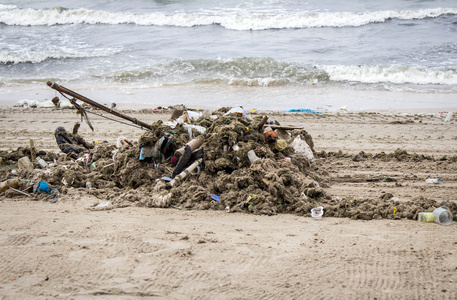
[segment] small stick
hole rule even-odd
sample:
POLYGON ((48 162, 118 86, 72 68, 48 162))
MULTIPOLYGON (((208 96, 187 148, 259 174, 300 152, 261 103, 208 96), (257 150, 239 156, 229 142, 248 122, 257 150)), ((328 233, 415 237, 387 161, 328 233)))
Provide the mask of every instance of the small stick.
POLYGON ((15 189, 11 187, 8 188, 10 189, 17 192, 25 195, 31 197, 31 195, 22 191, 15 189))
POLYGON ((191 124, 192 123, 190 118, 186 110, 185 114, 187 121, 187 123, 191 124))
POLYGON ((36 157, 36 150, 34 144, 34 140, 32 139, 30 139, 30 144, 31 156, 31 160, 32 162, 35 161, 36 157))
POLYGON ((269 116, 265 115, 260 123, 259 123, 257 128, 259 132, 262 132, 263 127, 266 122, 267 122, 268 118, 268 117, 269 116))

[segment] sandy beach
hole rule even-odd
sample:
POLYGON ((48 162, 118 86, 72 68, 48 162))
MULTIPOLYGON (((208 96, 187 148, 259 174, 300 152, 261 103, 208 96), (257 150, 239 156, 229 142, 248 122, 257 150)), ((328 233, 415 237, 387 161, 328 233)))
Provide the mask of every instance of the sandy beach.
MULTIPOLYGON (((403 203, 413 203, 420 197, 448 205, 457 201, 457 116, 445 122, 448 111, 429 110, 420 112, 360 112, 342 111, 320 114, 269 112, 255 112, 283 125, 302 126, 313 138, 317 171, 324 192, 332 199, 380 199, 387 194, 392 215, 387 218, 380 216, 368 220, 328 217, 316 220, 305 214, 283 213, 270 215, 241 212, 228 213, 224 210, 167 209, 133 205, 98 211, 89 209, 101 202, 99 195, 80 188, 70 188, 55 201, 42 201, 23 196, 6 197, 4 193, 0 195, 0 255, 1 261, 0 296, 4 299, 31 298, 37 299, 142 298, 167 299, 422 299, 457 299, 457 230, 456 223, 447 226, 394 216, 397 208, 403 203), (441 178, 440 184, 426 184, 427 178, 441 178)), ((81 119, 73 110, 2 106, 0 110, 0 150, 6 151, 29 146, 32 138, 38 151, 59 152, 53 133, 56 127, 63 126, 69 130, 81 119)), ((95 131, 91 131, 83 121, 78 133, 89 141, 115 143, 120 135, 137 142, 144 130, 90 115, 95 131)), ((123 113, 149 124, 170 119, 170 112, 154 108, 128 109, 121 107, 123 113)))

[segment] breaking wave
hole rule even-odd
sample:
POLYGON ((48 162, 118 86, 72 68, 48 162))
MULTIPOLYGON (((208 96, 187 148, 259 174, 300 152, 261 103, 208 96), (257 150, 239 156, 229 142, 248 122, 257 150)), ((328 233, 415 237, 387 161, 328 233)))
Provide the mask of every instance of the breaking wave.
MULTIPOLYGON (((359 66, 349 65, 304 65, 292 62, 279 61, 272 58, 250 57, 223 59, 174 59, 152 62, 145 64, 133 64, 128 61, 111 65, 110 69, 105 69, 90 58, 103 53, 92 53, 93 56, 78 57, 78 54, 72 55, 68 53, 64 54, 36 53, 36 57, 32 58, 26 56, 22 57, 8 58, 8 54, 4 56, 0 53, 2 61, 16 60, 30 61, 34 60, 59 59, 67 59, 76 58, 83 71, 78 73, 85 78, 91 78, 99 82, 126 83, 134 85, 166 86, 196 84, 244 86, 263 87, 325 85, 335 83, 347 84, 345 83, 368 85, 375 84, 414 85, 421 90, 427 86, 441 87, 442 88, 457 87, 457 68, 433 68, 392 65, 363 65, 359 66)), ((42 74, 30 74, 21 81, 30 78, 37 81, 43 76, 52 76, 46 72, 42 74)), ((49 70, 54 70, 58 63, 54 66, 47 66, 49 70)), ((75 72, 65 71, 71 75, 75 72)))
POLYGON ((98 10, 57 8, 49 9, 19 9, 14 6, 0 5, 0 22, 7 25, 28 26, 47 26, 71 24, 108 24, 112 25, 123 24, 132 24, 144 26, 171 26, 184 27, 218 25, 231 30, 257 30, 324 27, 356 27, 374 23, 381 23, 393 19, 407 20, 433 18, 448 14, 453 15, 457 14, 457 8, 442 8, 394 11, 354 12, 280 12, 267 12, 219 11, 205 10, 194 12, 175 12, 171 13, 153 12, 111 12, 98 10))
POLYGON ((400 66, 392 65, 394 66, 355 66, 333 65, 329 65, 325 66, 318 66, 326 71, 331 81, 342 81, 366 83, 387 83, 402 84, 409 83, 421 85, 435 84, 436 85, 457 85, 457 69, 443 68, 428 68, 422 67, 400 66))
POLYGON ((158 63, 151 66, 142 66, 134 68, 125 67, 121 70, 103 76, 105 80, 120 82, 159 82, 164 85, 187 84, 224 84, 238 86, 277 86, 292 85, 313 84, 317 82, 328 80, 328 76, 324 71, 285 62, 279 62, 270 58, 238 58, 236 59, 214 59, 172 60, 158 63))
POLYGON ((252 58, 246 57, 233 59, 218 59, 172 60, 158 63, 152 66, 143 66, 135 68, 125 68, 107 75, 104 79, 122 82, 161 82, 165 84, 185 84, 192 83, 215 84, 224 84, 236 86, 296 86, 322 84, 333 82, 349 82, 365 84, 375 84, 382 83, 428 85, 457 85, 457 70, 446 68, 434 68, 399 66, 356 66, 334 65, 310 66, 278 61, 271 58, 252 58))

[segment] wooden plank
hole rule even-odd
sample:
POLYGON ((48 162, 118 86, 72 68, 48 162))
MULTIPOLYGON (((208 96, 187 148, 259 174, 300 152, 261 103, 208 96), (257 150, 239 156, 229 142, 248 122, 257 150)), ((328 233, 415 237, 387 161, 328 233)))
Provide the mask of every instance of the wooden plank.
POLYGON ((290 126, 277 125, 271 124, 265 124, 264 127, 271 127, 272 129, 276 129, 291 130, 300 129, 304 129, 304 127, 290 126))

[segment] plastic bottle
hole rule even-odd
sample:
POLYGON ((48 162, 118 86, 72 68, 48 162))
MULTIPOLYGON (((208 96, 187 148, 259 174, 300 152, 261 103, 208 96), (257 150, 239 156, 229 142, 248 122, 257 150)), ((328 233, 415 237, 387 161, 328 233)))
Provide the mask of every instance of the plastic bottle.
POLYGON ((36 159, 39 165, 43 168, 47 168, 48 166, 48 164, 43 159, 38 156, 37 158, 36 156, 36 159))
POLYGON ((433 222, 433 213, 427 212, 420 212, 418 215, 418 221, 421 222, 433 222))
POLYGON ((433 211, 433 221, 442 225, 449 225, 451 224, 453 220, 453 216, 451 212, 447 207, 443 206, 443 207, 438 208, 433 211))

